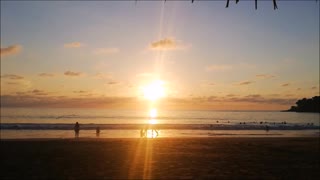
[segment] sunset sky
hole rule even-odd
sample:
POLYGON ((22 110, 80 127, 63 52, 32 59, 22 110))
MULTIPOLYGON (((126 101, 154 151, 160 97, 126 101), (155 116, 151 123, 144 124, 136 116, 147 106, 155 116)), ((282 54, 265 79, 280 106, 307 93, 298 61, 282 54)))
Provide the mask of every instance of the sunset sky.
POLYGON ((254 10, 254 2, 240 1, 237 5, 232 1, 229 8, 225 8, 225 1, 202 1, 193 3, 180 1, 168 2, 133 1, 115 2, 111 1, 89 2, 21 2, 1 2, 1 107, 85 107, 108 108, 139 108, 147 104, 143 97, 143 88, 155 80, 162 80, 165 96, 157 103, 165 108, 172 109, 252 110, 280 110, 289 108, 297 99, 319 95, 319 2, 311 1, 304 2, 278 1, 278 10, 273 10, 273 5, 271 1, 258 1, 258 10, 254 10))

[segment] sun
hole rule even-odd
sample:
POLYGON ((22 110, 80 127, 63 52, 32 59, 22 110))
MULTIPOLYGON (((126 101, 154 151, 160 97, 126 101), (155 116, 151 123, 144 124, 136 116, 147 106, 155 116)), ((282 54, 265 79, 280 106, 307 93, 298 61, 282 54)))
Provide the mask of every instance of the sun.
POLYGON ((165 96, 164 82, 161 80, 156 80, 154 81, 148 85, 144 87, 143 88, 143 94, 145 98, 151 101, 155 101, 165 96))

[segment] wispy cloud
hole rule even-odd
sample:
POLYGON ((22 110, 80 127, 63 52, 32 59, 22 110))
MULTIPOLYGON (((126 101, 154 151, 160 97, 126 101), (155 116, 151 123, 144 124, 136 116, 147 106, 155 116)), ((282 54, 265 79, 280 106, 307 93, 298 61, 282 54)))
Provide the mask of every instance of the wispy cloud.
POLYGON ((274 75, 266 74, 257 74, 256 77, 262 79, 270 79, 276 77, 274 75))
POLYGON ((232 94, 227 94, 226 97, 234 97, 238 95, 232 94))
POLYGON ((314 86, 310 88, 313 90, 318 89, 316 88, 318 87, 314 86))
POLYGON ((259 98, 263 97, 259 94, 252 94, 245 96, 245 98, 259 98))
POLYGON ((88 93, 90 91, 86 91, 81 90, 77 91, 73 91, 73 93, 81 94, 84 93, 88 93))
POLYGON ((64 44, 64 47, 67 48, 77 48, 82 47, 85 45, 83 43, 79 42, 72 42, 64 44))
POLYGON ((70 76, 74 77, 83 75, 84 74, 80 72, 66 71, 64 74, 64 75, 69 76, 70 76))
POLYGON ((22 93, 18 95, 1 95, 1 103, 2 107, 107 107, 111 108, 122 107, 132 107, 136 106, 137 102, 138 102, 136 98, 126 97, 102 97, 72 98, 64 96, 39 96, 41 92, 35 91, 35 93, 27 94, 22 93), (38 92, 38 95, 34 94, 38 92))
POLYGON ((2 75, 1 78, 4 78, 12 80, 20 80, 25 78, 23 77, 18 75, 12 74, 4 74, 6 75, 2 75))
POLYGON ((94 50, 93 53, 93 54, 100 55, 106 55, 119 53, 121 51, 117 48, 98 48, 94 50))
POLYGON ((254 81, 243 81, 241 82, 235 84, 237 85, 248 85, 254 83, 254 81))
POLYGON ((153 42, 149 45, 149 49, 152 50, 161 50, 159 51, 166 50, 180 50, 185 49, 189 46, 182 43, 183 42, 178 41, 173 38, 165 38, 158 41, 153 42))
POLYGON ((20 83, 18 82, 7 82, 8 85, 20 85, 20 83))
POLYGON ((55 75, 51 73, 41 73, 39 74, 38 75, 38 76, 43 77, 54 77, 55 75))
POLYGON ((280 85, 283 87, 286 87, 290 85, 290 83, 285 83, 280 85))
POLYGON ((205 70, 210 72, 213 71, 224 71, 232 69, 232 66, 228 65, 223 65, 219 64, 221 65, 210 65, 206 67, 205 66, 205 70))
POLYGON ((46 95, 50 94, 42 90, 35 89, 31 91, 29 91, 29 92, 35 95, 46 95))
POLYGON ((17 54, 21 51, 22 47, 21 45, 14 45, 6 47, 0 49, 0 54, 2 57, 12 55, 17 54))
POLYGON ((110 74, 102 73, 98 73, 94 75, 93 78, 98 79, 111 79, 112 77, 112 75, 110 74))
POLYGON ((115 85, 120 84, 120 82, 114 81, 110 81, 105 84, 110 85, 115 85))

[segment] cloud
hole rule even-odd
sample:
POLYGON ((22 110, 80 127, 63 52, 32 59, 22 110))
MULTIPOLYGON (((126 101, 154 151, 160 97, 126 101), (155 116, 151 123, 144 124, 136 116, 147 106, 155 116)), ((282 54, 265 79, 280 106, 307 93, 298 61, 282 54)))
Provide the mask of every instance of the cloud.
POLYGON ((64 75, 74 77, 83 75, 83 73, 79 72, 66 71, 64 74, 64 75))
POLYGON ((257 74, 256 77, 262 79, 270 79, 276 77, 274 75, 266 74, 257 74))
POLYGON ((299 91, 303 88, 298 88, 295 90, 299 91))
POLYGON ((254 83, 254 81, 243 81, 236 84, 237 85, 248 85, 254 83))
POLYGON ((102 73, 98 73, 94 75, 93 78, 100 79, 111 79, 112 77, 112 75, 110 74, 102 73))
POLYGON ((38 76, 43 77, 54 77, 56 75, 49 73, 41 73, 39 74, 38 75, 38 76))
POLYGON ((318 87, 314 86, 310 88, 313 90, 318 89, 316 88, 318 87))
POLYGON ((232 94, 227 94, 226 97, 234 97, 238 95, 232 94))
POLYGON ((232 66, 228 65, 210 65, 204 68, 206 69, 204 70, 209 71, 224 71, 232 69, 232 66))
POLYGON ((62 107, 60 108, 69 107, 77 107, 81 108, 86 107, 109 107, 107 108, 135 107, 137 104, 137 99, 132 97, 84 97, 74 98, 63 96, 39 96, 39 91, 37 96, 35 93, 27 94, 22 93, 18 95, 1 95, 1 106, 4 107, 62 107))
POLYGON ((253 94, 245 96, 247 98, 259 98, 263 97, 259 94, 253 94))
POLYGON ((1 81, 1 85, 2 83, 4 84, 12 86, 18 86, 20 87, 16 87, 20 89, 29 88, 32 86, 32 83, 29 81, 25 79, 21 76, 15 75, 8 75, 10 76, 3 75, 5 76, 1 76, 1 78, 8 78, 2 82, 2 79, 1 81))
POLYGON ((80 90, 78 91, 73 91, 73 93, 77 93, 81 94, 84 93, 88 93, 90 91, 86 91, 80 90))
POLYGON ((269 96, 280 96, 280 94, 269 94, 269 96))
POLYGON ((23 77, 18 75, 12 74, 4 74, 6 75, 2 75, 1 78, 5 78, 13 80, 20 80, 25 78, 23 77))
POLYGON ((110 81, 105 84, 110 85, 116 85, 120 83, 121 82, 112 81, 110 81))
POLYGON ((4 57, 5 56, 7 56, 17 54, 21 51, 22 47, 21 45, 13 45, 11 46, 5 47, 0 49, 0 55, 4 57))
POLYGON ((149 45, 149 49, 152 50, 161 50, 159 51, 166 50, 179 50, 186 49, 187 47, 187 45, 181 44, 183 43, 177 41, 173 38, 165 38, 158 41, 153 42, 149 45))
POLYGON ((284 96, 289 97, 294 96, 294 94, 287 94, 284 96))
POLYGON ((117 48, 98 48, 94 50, 93 53, 97 55, 106 55, 119 53, 121 51, 117 48))
POLYGON ((48 93, 46 93, 46 92, 42 90, 35 89, 31 91, 29 91, 29 92, 35 95, 48 95, 48 93))
POLYGON ((83 43, 79 42, 70 42, 72 43, 68 43, 64 44, 64 47, 67 48, 77 48, 82 47, 85 45, 83 43))
POLYGON ((255 96, 248 96, 240 98, 233 98, 225 101, 236 102, 240 102, 253 103, 270 104, 287 105, 291 105, 295 103, 297 99, 293 98, 289 99, 285 98, 265 98, 261 96, 253 97, 255 96))
POLYGON ((7 82, 8 85, 20 85, 20 83, 16 82, 7 82))
POLYGON ((290 83, 284 83, 286 84, 281 84, 282 87, 286 87, 290 85, 290 83))

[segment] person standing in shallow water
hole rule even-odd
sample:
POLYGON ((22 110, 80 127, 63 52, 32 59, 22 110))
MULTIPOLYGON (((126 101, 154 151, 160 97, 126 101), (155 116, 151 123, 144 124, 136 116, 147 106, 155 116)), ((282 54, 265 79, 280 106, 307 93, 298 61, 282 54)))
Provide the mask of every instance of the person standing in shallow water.
POLYGON ((79 136, 80 126, 78 122, 77 121, 74 127, 75 135, 76 138, 80 137, 79 136))
POLYGON ((97 127, 96 130, 96 137, 99 137, 100 135, 100 127, 97 127))

